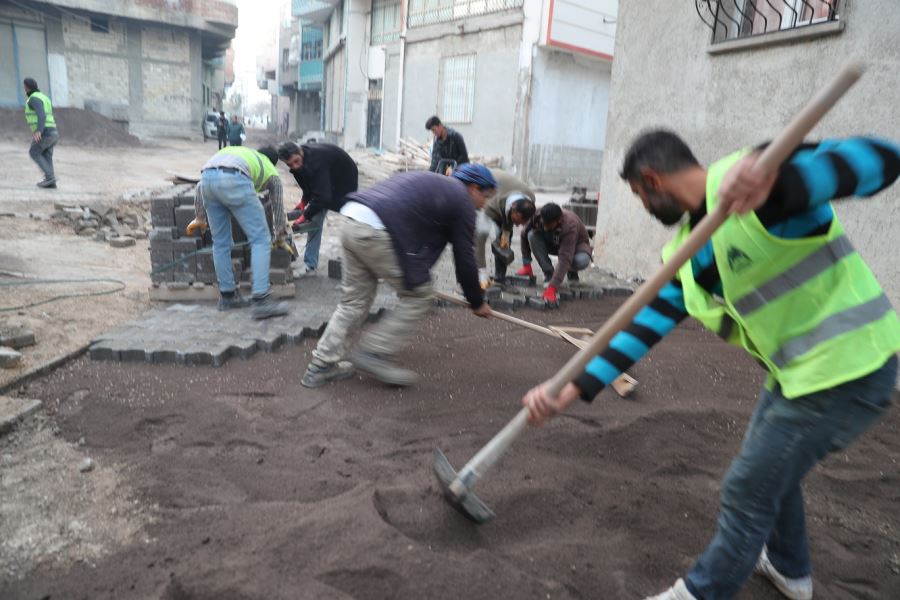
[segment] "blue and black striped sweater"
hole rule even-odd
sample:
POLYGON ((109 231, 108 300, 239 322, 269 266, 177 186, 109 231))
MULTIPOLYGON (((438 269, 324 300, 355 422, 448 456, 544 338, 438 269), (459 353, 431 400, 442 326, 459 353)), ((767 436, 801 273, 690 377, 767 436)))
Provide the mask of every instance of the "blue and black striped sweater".
MULTIPOLYGON (((890 186, 900 175, 900 147, 889 141, 869 137, 838 140, 826 140, 818 144, 802 145, 783 165, 770 195, 765 204, 756 211, 757 217, 771 234, 786 239, 798 239, 826 233, 834 216, 830 201, 852 196, 868 197, 890 186)), ((574 383, 580 388, 582 398, 590 402, 602 389, 644 356, 658 342, 671 331, 688 315, 680 282, 676 279, 666 285, 652 302, 640 311, 629 326, 613 338, 608 349, 593 359, 574 383)), ((697 283, 711 294, 722 296, 723 292, 712 243, 710 240, 691 260, 694 277, 697 283)), ((695 226, 706 213, 705 202, 703 207, 690 215, 690 226, 695 226)))

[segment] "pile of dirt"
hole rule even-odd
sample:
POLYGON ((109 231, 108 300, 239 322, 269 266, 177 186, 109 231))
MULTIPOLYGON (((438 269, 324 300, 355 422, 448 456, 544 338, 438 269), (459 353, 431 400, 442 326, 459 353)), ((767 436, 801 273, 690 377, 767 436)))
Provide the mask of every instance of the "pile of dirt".
MULTIPOLYGON (((126 131, 126 125, 112 120, 92 111, 75 108, 54 107, 53 111, 62 142, 68 145, 75 145, 109 147, 134 147, 140 145, 140 140, 126 131)), ((9 140, 29 140, 30 130, 24 118, 24 109, 0 108, 0 139, 9 140)))

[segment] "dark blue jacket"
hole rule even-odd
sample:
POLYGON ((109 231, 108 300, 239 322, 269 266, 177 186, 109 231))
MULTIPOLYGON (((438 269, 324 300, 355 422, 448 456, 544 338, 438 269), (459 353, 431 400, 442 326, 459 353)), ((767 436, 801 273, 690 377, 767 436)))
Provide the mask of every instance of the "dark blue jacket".
POLYGON ((474 233, 476 212, 464 184, 457 179, 429 172, 407 172, 398 174, 370 188, 349 194, 345 201, 355 201, 372 209, 382 221, 391 237, 403 275, 405 286, 410 290, 431 280, 430 269, 439 258, 447 243, 452 244, 456 274, 465 296, 473 309, 483 305, 483 295, 479 284, 477 268, 474 256, 474 233))

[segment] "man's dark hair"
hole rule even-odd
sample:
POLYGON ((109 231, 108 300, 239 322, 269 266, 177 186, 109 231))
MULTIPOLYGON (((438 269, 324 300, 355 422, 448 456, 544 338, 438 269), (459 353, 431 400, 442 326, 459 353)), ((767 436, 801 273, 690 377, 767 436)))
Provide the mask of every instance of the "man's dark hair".
POLYGON ((562 215, 562 210, 560 206, 551 202, 541 207, 540 214, 542 221, 546 224, 555 222, 561 219, 562 215))
POLYGON ((224 111, 221 111, 219 112, 220 116, 224 117, 224 111))
POLYGON ((30 91, 39 91, 38 85, 34 78, 25 78, 23 82, 26 89, 30 91))
POLYGON ((278 153, 274 147, 270 145, 261 146, 257 151, 267 157, 273 165, 276 165, 278 160, 278 153))
POLYGON ((521 214, 526 221, 530 221, 534 217, 536 210, 534 203, 529 199, 522 199, 515 201, 512 205, 511 210, 521 214))
POLYGON ((670 131, 660 129, 646 132, 640 135, 631 145, 625 156, 622 169, 620 175, 623 180, 630 182, 642 182, 641 168, 645 167, 657 172, 665 174, 673 173, 694 166, 699 166, 699 163, 686 143, 677 135, 670 131))
POLYGON ((425 126, 426 130, 430 130, 434 127, 442 124, 438 116, 435 115, 429 118, 426 122, 425 126))
POLYGON ((277 155, 282 161, 286 161, 292 156, 296 154, 300 154, 302 152, 300 147, 296 143, 292 142, 285 142, 278 147, 277 155))

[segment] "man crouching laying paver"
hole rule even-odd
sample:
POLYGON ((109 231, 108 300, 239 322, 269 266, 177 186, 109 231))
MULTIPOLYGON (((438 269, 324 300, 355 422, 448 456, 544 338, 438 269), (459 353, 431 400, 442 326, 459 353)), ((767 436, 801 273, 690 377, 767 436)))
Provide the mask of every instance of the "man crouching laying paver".
POLYGON ((257 194, 268 189, 273 216, 273 225, 278 237, 284 235, 286 224, 282 198, 282 185, 274 165, 277 161, 277 153, 273 147, 262 147, 259 151, 239 146, 229 146, 219 151, 201 168, 201 180, 196 192, 195 205, 196 217, 188 227, 188 233, 199 227, 205 229, 208 215, 213 244, 213 258, 220 294, 218 310, 246 307, 251 303, 238 292, 232 268, 231 251, 233 244, 231 216, 237 220, 249 240, 251 252, 253 318, 258 320, 288 314, 287 304, 271 300, 269 274, 272 241, 264 210, 257 194))
POLYGON ((430 306, 432 297, 430 270, 448 242, 452 244, 457 279, 475 315, 486 318, 491 311, 484 301, 474 257, 473 242, 476 213, 494 192, 496 184, 489 170, 482 165, 469 163, 463 165, 449 177, 427 172, 402 173, 368 189, 350 194, 340 213, 345 217, 340 237, 343 250, 341 299, 313 353, 313 358, 302 380, 304 386, 312 388, 352 376, 353 366, 390 385, 409 386, 419 380, 416 373, 396 365, 392 359, 408 342, 430 306), (396 289, 399 299, 397 307, 365 336, 347 362, 343 360, 356 333, 365 320, 376 293, 379 277, 396 289))

